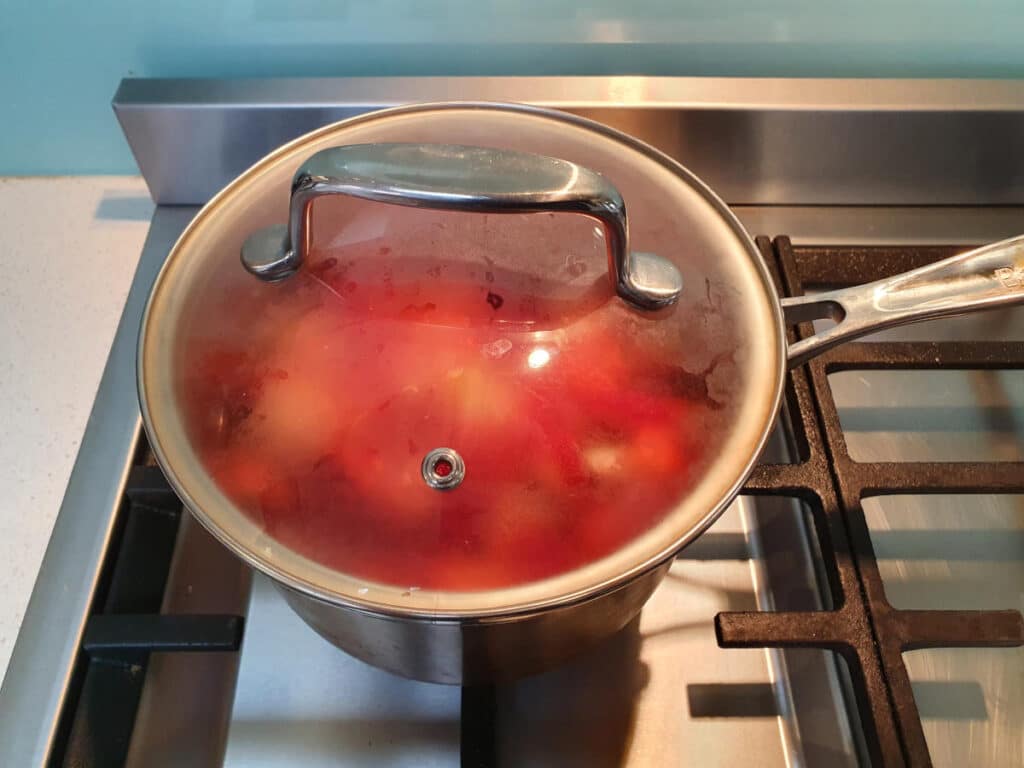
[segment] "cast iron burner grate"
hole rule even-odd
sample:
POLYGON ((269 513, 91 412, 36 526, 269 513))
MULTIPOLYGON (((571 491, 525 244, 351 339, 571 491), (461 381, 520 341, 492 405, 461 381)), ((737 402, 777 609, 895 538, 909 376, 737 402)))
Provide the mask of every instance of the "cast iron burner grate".
MULTIPOLYGON (((848 370, 1019 369, 1024 367, 1024 342, 861 342, 837 348, 789 374, 787 385, 789 411, 803 461, 790 465, 760 464, 743 490, 750 495, 794 495, 810 505, 835 610, 799 612, 724 612, 715 617, 719 644, 724 647, 820 648, 839 652, 847 661, 872 763, 885 766, 929 766, 931 761, 902 652, 921 648, 1018 646, 1024 643, 1024 622, 1018 611, 898 610, 888 603, 861 504, 865 497, 904 493, 1024 493, 1024 462, 856 462, 850 457, 828 380, 828 374, 848 370)), ((873 281, 947 257, 962 249, 939 247, 874 247, 840 248, 793 247, 787 237, 758 239, 757 243, 786 296, 802 295, 805 286, 839 286, 873 281)), ((811 334, 809 322, 796 329, 800 338, 811 334)))
MULTIPOLYGON (((881 766, 929 766, 931 762, 902 654, 907 649, 961 646, 1016 646, 1024 643, 1024 622, 1017 611, 897 610, 887 602, 861 505, 864 497, 901 493, 1024 493, 1024 462, 858 463, 849 456, 827 376, 842 370, 1024 369, 1024 342, 970 343, 873 342, 841 346, 791 373, 787 382, 788 410, 800 452, 799 464, 759 464, 744 489, 745 494, 798 497, 810 507, 835 609, 824 611, 719 613, 715 629, 722 647, 819 648, 841 653, 848 665, 872 763, 881 766)), ((50 765, 118 766, 126 759, 150 651, 238 650, 243 620, 235 616, 160 615, 160 606, 180 521, 181 505, 156 467, 144 441, 127 482, 116 534, 84 633, 75 675, 69 686, 50 765)), ((756 241, 786 295, 799 295, 805 286, 854 284, 874 280, 952 255, 958 249, 934 247, 794 248, 784 236, 773 241, 761 237, 756 241)), ((487 768, 496 762, 494 689, 486 686, 462 689, 462 765, 487 768)), ((796 329, 800 337, 811 333, 807 324, 796 329)))
POLYGON ((239 616, 206 614, 162 614, 161 608, 183 513, 181 503, 158 467, 144 437, 128 475, 111 542, 93 598, 91 611, 83 633, 72 677, 69 682, 48 765, 81 768, 102 768, 125 765, 151 652, 239 651, 245 619, 239 616))

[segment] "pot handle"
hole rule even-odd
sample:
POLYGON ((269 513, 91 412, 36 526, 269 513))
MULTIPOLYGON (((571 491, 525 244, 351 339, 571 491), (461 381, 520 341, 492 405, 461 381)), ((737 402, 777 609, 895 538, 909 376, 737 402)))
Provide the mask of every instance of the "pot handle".
POLYGON ((391 144, 383 143, 342 146, 317 152, 301 166, 292 181, 288 226, 277 225, 252 233, 243 244, 241 258, 245 269, 262 280, 277 281, 297 272, 310 246, 310 207, 319 196, 338 194, 411 207, 485 213, 565 212, 583 214, 599 221, 605 231, 609 249, 609 274, 619 296, 642 309, 655 309, 675 303, 682 289, 682 277, 674 264, 654 254, 629 252, 625 203, 616 188, 598 173, 568 161, 528 153, 479 147, 433 144, 391 144))
POLYGON ((830 318, 836 321, 835 326, 789 346, 788 365, 794 367, 841 343, 882 329, 929 319, 1024 303, 1024 235, 992 244, 889 278, 863 285, 840 289, 814 295, 783 299, 781 303, 787 324, 830 318))

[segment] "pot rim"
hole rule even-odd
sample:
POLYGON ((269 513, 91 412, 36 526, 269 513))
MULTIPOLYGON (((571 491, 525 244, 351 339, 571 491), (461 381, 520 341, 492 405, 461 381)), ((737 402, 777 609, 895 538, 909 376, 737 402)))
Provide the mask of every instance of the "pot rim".
MULTIPOLYGON (((303 135, 271 151, 230 182, 204 205, 176 240, 155 279, 144 308, 137 344, 136 381, 144 429, 157 461, 180 501, 214 537, 248 564, 291 589, 319 601, 373 615, 403 619, 490 623, 584 602, 616 590, 669 560, 709 528, 733 501, 752 470, 769 437, 781 405, 786 371, 786 331, 779 298, 769 271, 756 244, 726 204, 707 184, 677 161, 648 144, 614 128, 583 117, 548 108, 512 103, 477 101, 454 101, 410 104, 366 113, 329 124, 303 135), (144 359, 145 344, 153 324, 154 305, 159 291, 190 237, 208 220, 217 215, 222 204, 252 179, 303 146, 341 129, 391 116, 457 109, 521 113, 551 119, 591 131, 624 145, 664 167, 699 194, 736 237, 764 288, 773 328, 764 330, 765 341, 772 343, 776 366, 771 382, 758 382, 772 387, 764 422, 732 484, 697 522, 627 568, 568 591, 546 588, 544 597, 518 600, 513 595, 538 590, 539 585, 555 584, 583 571, 600 571, 599 565, 647 536, 673 516, 668 512, 660 523, 608 555, 579 568, 529 584, 468 592, 451 592, 424 589, 415 591, 417 605, 404 605, 365 598, 329 589, 279 566, 274 559, 232 537, 217 522, 218 514, 198 504, 176 471, 153 424, 152 405, 147 395, 144 359), (473 595, 490 596, 487 607, 443 608, 445 597, 473 595), (507 603, 493 598, 509 594, 507 603)), ((378 585, 392 591, 396 585, 378 585)))

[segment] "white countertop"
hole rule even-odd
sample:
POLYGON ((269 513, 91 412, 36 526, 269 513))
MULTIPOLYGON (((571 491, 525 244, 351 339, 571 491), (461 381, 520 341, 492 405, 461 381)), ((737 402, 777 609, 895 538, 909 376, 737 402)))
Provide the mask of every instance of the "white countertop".
POLYGON ((0 679, 5 672, 22 619, 65 490, 154 208, 141 177, 96 176, 0 178, 0 356, 0 486, 4 491, 0 496, 0 679))

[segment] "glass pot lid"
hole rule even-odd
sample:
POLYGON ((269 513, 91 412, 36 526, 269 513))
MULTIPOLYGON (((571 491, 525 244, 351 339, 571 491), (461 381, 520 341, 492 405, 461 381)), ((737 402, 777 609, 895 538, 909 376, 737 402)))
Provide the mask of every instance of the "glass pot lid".
POLYGON ((709 525, 743 480, 771 425, 782 386, 782 331, 777 304, 754 246, 721 202, 685 170, 644 145, 597 124, 545 110, 499 105, 428 105, 381 112, 330 126, 283 147, 242 175, 204 208, 173 249, 149 299, 140 339, 139 376, 143 416, 155 453, 184 502, 214 533, 249 562, 298 590, 359 609, 407 615, 464 617, 509 614, 561 603, 605 590, 662 560, 709 525))

